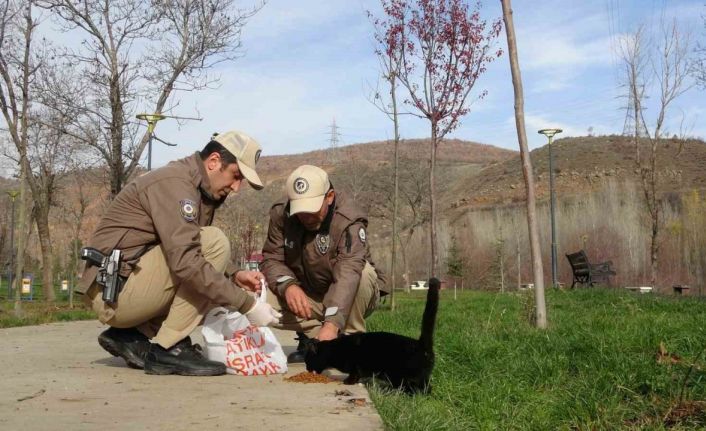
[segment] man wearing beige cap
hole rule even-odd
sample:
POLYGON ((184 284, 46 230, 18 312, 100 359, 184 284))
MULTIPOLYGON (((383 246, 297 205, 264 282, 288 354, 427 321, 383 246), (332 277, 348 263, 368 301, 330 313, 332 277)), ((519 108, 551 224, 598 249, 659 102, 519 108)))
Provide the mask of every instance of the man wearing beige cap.
POLYGON ((263 251, 264 258, 262 269, 270 286, 277 296, 284 315, 278 328, 298 331, 299 347, 288 358, 288 362, 304 362, 303 348, 307 339, 330 340, 342 334, 366 332, 365 319, 374 309, 382 293, 386 294, 384 274, 375 267, 371 258, 367 236, 367 214, 344 194, 334 190, 325 171, 315 166, 303 165, 292 172, 285 184, 287 198, 271 207, 268 234, 263 251))
POLYGON ((148 374, 215 375, 225 374, 225 364, 207 360, 190 341, 189 335, 201 322, 208 310, 217 305, 223 305, 242 312, 256 327, 274 324, 281 315, 269 305, 258 302, 244 290, 259 291, 263 277, 260 272, 238 271, 230 258, 230 245, 224 233, 211 225, 215 212, 231 191, 237 192, 245 179, 254 189, 262 189, 263 185, 255 169, 261 150, 257 142, 243 133, 230 131, 214 136, 202 151, 139 177, 127 185, 111 203, 89 242, 90 247, 105 255, 111 255, 116 249, 122 253, 122 263, 119 268, 121 289, 114 301, 103 299, 102 270, 98 265, 87 263, 78 291, 97 313, 100 321, 111 327, 98 336, 99 344, 112 355, 122 357, 130 367, 142 369, 148 374))

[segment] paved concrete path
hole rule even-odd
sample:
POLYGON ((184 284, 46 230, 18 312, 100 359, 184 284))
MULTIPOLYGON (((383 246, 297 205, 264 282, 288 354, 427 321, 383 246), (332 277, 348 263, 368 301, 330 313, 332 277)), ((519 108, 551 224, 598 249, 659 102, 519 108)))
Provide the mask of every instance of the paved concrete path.
MULTIPOLYGON (((215 429, 265 431, 328 430, 375 430, 383 428, 382 421, 370 402, 366 389, 361 385, 345 386, 340 381, 327 384, 307 384, 286 382, 283 378, 305 371, 303 365, 291 365, 287 375, 244 377, 229 375, 214 377, 152 376, 127 367, 122 359, 112 357, 97 344, 96 337, 105 327, 95 320, 16 328, 0 329, 0 430, 170 430, 215 429), (349 396, 336 395, 336 391, 351 391, 349 396), (364 398, 365 402, 351 402, 357 398, 364 398)), ((276 332, 287 354, 296 345, 291 332, 276 332)), ((343 376, 332 375, 341 381, 343 376)), ((191 337, 197 339, 196 332, 191 337)))

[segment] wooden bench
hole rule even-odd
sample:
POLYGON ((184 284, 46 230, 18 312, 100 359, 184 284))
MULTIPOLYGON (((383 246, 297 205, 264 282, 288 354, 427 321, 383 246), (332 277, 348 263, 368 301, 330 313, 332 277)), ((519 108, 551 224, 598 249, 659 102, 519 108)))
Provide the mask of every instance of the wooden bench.
POLYGON ((601 283, 610 284, 610 276, 617 274, 611 267, 613 261, 608 261, 596 264, 590 263, 584 249, 574 253, 566 255, 572 268, 573 276, 573 282, 571 286, 572 290, 577 283, 592 287, 596 283, 603 282, 601 283))

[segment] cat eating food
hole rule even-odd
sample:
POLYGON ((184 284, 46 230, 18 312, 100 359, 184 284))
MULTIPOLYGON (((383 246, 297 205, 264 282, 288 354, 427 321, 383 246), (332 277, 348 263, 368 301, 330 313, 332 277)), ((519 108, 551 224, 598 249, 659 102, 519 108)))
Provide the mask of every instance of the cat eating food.
POLYGON ((361 378, 373 377, 387 381, 393 387, 408 393, 431 393, 430 378, 434 364, 433 335, 439 298, 440 281, 435 278, 430 278, 425 308, 422 319, 421 332, 419 340, 397 334, 385 332, 357 333, 326 341, 312 341, 306 347, 305 359, 307 371, 321 373, 326 369, 334 368, 349 375, 343 383, 354 384, 361 378))

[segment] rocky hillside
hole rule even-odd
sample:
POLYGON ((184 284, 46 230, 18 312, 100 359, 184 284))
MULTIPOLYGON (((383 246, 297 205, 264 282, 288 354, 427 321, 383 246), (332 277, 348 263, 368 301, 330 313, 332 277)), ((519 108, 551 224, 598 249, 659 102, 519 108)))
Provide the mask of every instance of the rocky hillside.
MULTIPOLYGON (((565 196, 584 192, 599 187, 608 179, 615 178, 626 181, 638 181, 640 176, 635 163, 636 150, 631 138, 620 136, 564 138, 554 141, 552 151, 557 193, 565 196)), ((519 152, 513 157, 488 165, 481 170, 458 178, 447 197, 449 209, 506 204, 524 200, 524 183, 519 152)), ((660 188, 664 192, 706 188, 706 143, 698 140, 669 140, 659 147, 657 162, 660 188)), ((547 198, 549 191, 549 147, 545 146, 531 151, 531 156, 538 200, 547 198)), ((643 160, 649 156, 648 142, 641 142, 641 152, 643 160)))

